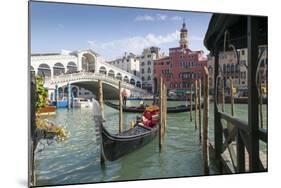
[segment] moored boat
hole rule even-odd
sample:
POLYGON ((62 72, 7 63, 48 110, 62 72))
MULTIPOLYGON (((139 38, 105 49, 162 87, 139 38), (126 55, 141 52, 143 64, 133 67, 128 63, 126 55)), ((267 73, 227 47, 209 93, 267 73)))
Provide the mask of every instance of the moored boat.
MULTIPOLYGON (((167 107, 167 113, 178 113, 190 111, 190 105, 186 106, 187 105, 178 105, 180 106, 171 107, 167 107)), ((141 113, 145 111, 146 106, 140 107, 142 106, 137 107, 133 106, 123 106, 123 112, 141 113)), ((108 106, 117 110, 119 110, 119 105, 117 104, 112 103, 108 101, 105 101, 105 104, 108 106)), ((192 104, 192 110, 196 109, 195 108, 194 104, 193 106, 192 104)), ((201 108, 203 105, 202 103, 202 105, 201 108)))

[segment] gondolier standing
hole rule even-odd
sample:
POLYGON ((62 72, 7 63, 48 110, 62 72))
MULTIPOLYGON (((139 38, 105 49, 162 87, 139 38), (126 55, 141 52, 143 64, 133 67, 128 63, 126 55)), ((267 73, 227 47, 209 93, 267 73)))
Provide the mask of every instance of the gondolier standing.
POLYGON ((123 89, 122 93, 123 101, 123 105, 126 106, 127 97, 127 93, 126 89, 123 89))

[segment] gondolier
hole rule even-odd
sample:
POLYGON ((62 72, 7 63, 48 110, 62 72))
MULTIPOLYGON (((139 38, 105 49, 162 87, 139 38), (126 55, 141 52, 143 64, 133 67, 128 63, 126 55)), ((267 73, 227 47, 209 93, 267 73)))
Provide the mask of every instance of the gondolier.
POLYGON ((126 106, 127 97, 127 93, 126 89, 123 89, 122 94, 123 101, 123 105, 126 106))

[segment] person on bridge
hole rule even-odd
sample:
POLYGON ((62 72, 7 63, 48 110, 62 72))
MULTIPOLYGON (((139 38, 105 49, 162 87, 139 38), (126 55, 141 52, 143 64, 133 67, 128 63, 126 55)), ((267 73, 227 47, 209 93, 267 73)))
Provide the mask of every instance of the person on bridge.
POLYGON ((127 97, 127 93, 126 89, 123 89, 122 93, 123 101, 123 105, 126 106, 127 97))

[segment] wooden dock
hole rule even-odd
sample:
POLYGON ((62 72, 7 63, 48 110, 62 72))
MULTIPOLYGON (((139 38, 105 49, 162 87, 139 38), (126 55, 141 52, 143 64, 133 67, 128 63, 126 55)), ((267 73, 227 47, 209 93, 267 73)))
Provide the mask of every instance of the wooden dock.
MULTIPOLYGON (((228 149, 226 149, 221 155, 220 161, 221 161, 223 169, 223 174, 232 174, 237 173, 237 167, 238 166, 234 167, 232 162, 231 155, 228 149)), ((215 162, 216 161, 215 156, 215 151, 214 142, 210 140, 209 141, 209 159, 211 162, 215 162)), ((260 156, 260 159, 262 163, 263 167, 265 167, 265 171, 267 171, 268 164, 268 160, 267 153, 261 151, 259 152, 260 156)), ((246 149, 245 150, 245 172, 250 172, 249 165, 249 155, 246 149)), ((236 146, 236 142, 232 142, 231 145, 233 146, 233 150, 236 154, 237 153, 236 146)))

